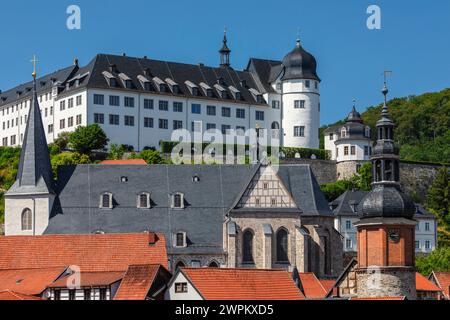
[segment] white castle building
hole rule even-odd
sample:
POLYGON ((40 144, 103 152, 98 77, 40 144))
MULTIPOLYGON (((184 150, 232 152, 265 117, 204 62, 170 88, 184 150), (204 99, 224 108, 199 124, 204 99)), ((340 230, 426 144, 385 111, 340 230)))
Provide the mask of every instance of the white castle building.
MULTIPOLYGON (((139 151, 147 147, 159 147, 159 141, 170 141, 173 130, 181 128, 198 130, 198 122, 202 122, 202 130, 217 129, 225 133, 232 129, 245 131, 252 128, 278 129, 282 132, 280 142, 282 146, 319 148, 320 98, 320 80, 316 72, 316 60, 311 54, 305 51, 298 40, 294 49, 280 61, 251 58, 246 69, 242 71, 234 70, 230 64, 230 52, 225 34, 220 52, 220 67, 214 67, 153 60, 146 57, 140 58, 99 54, 85 66, 79 67, 77 59, 71 66, 37 79, 37 89, 47 141, 52 143, 60 133, 74 131, 76 127, 97 123, 102 127, 112 143, 128 145, 139 151)), ((0 145, 5 146, 22 146, 32 95, 32 82, 0 93, 0 145)))

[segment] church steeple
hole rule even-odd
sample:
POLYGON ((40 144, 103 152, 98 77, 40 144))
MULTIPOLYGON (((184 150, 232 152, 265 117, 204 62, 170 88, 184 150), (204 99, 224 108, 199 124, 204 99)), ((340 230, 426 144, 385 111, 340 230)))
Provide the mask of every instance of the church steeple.
POLYGON ((229 68, 230 66, 230 56, 231 50, 228 48, 227 43, 227 33, 226 28, 224 31, 223 44, 222 48, 219 50, 220 56, 220 67, 225 68, 229 68))
POLYGON ((40 107, 38 102, 36 84, 36 61, 35 57, 32 61, 34 63, 33 80, 33 93, 28 116, 26 128, 23 141, 16 183, 13 186, 8 192, 8 194, 21 193, 53 193, 53 182, 51 165, 44 127, 41 116, 40 107))

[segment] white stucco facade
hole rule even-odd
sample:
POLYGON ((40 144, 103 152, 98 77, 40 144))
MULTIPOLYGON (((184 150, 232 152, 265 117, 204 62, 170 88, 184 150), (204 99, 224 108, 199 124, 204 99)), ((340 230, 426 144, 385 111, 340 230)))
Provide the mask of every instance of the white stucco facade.
POLYGON ((185 276, 182 272, 178 272, 174 277, 171 282, 165 294, 165 300, 204 300, 203 298, 197 290, 185 276), (177 292, 176 287, 182 286, 181 285, 185 286, 185 290, 182 292, 177 292))

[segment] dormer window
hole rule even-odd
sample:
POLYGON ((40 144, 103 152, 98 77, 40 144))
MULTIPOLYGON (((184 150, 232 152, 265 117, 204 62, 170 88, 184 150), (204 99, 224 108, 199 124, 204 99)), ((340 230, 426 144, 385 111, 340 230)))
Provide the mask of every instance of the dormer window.
POLYGON ((137 200, 137 207, 141 209, 149 209, 151 208, 150 195, 149 193, 144 192, 140 194, 139 193, 137 200))
POLYGON ((178 233, 174 234, 174 238, 173 241, 174 247, 186 247, 187 245, 186 232, 176 232, 178 233))
POLYGON ((103 193, 100 198, 100 206, 98 206, 102 209, 113 209, 113 197, 112 193, 106 192, 107 193, 103 193))
POLYGON ((124 183, 128 182, 128 177, 124 176, 123 175, 120 179, 121 182, 124 183))
POLYGON ((341 133, 341 138, 345 138, 347 135, 347 130, 344 128, 342 128, 341 133))
POLYGON ((370 127, 366 127, 365 132, 365 136, 368 138, 372 137, 371 136, 371 131, 370 127))
POLYGON ((184 195, 181 193, 177 193, 173 195, 172 196, 172 208, 177 209, 183 209, 184 207, 184 195))
POLYGON ((200 182, 200 177, 196 175, 195 176, 194 175, 192 179, 193 181, 194 182, 200 182))

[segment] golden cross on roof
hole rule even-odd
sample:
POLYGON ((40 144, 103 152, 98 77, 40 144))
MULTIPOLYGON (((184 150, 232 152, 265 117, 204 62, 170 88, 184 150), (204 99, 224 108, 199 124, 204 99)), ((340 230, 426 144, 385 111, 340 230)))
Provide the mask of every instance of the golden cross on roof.
POLYGON ((33 72, 32 74, 33 78, 36 78, 37 73, 36 72, 36 68, 37 62, 40 60, 37 60, 36 55, 33 55, 33 59, 29 61, 33 63, 33 72))

